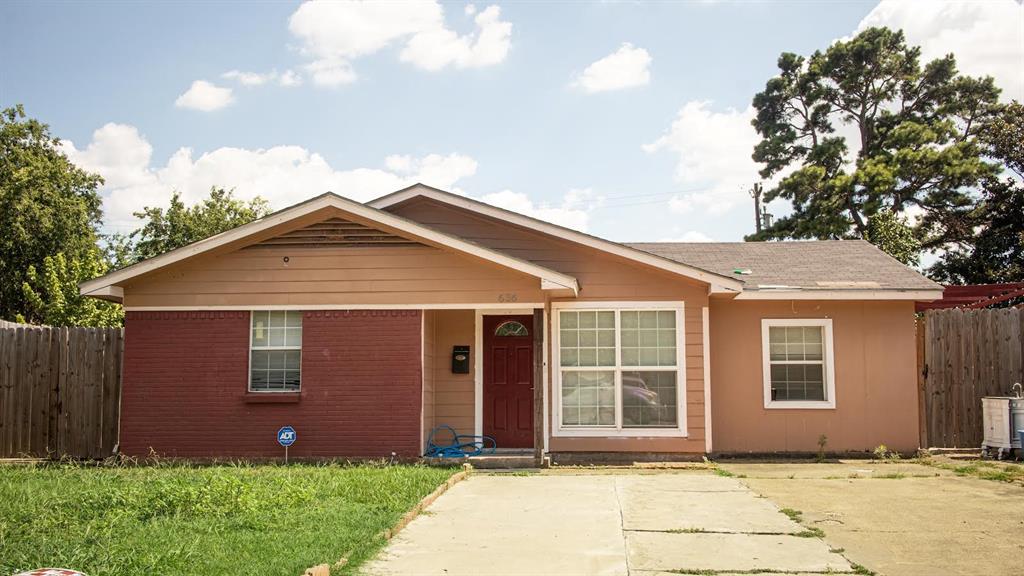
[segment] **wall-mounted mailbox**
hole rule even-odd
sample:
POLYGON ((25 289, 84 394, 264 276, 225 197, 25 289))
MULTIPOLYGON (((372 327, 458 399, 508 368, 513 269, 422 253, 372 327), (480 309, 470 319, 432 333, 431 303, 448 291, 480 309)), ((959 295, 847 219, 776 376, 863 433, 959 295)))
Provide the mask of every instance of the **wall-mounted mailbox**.
POLYGON ((452 358, 452 374, 469 374, 469 363, 470 346, 463 346, 457 345, 453 347, 452 358))

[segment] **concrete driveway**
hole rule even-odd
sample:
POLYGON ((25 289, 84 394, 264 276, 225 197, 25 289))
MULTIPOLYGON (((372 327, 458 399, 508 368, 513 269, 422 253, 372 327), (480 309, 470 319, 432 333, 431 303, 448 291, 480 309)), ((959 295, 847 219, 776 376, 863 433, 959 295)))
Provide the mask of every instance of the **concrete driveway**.
POLYGON ((476 475, 452 488, 402 531, 377 558, 363 567, 364 575, 515 575, 519 574, 652 575, 670 572, 694 574, 793 573, 853 573, 852 564, 801 525, 784 514, 770 500, 758 496, 735 479, 704 472, 670 472, 650 474, 634 473, 606 474, 476 475))
MULTIPOLYGON (((1024 486, 970 477, 960 477, 949 471, 916 463, 894 462, 845 461, 828 464, 796 463, 720 463, 721 467, 743 478, 742 483, 781 506, 802 510, 803 524, 823 530, 830 545, 844 549, 844 556, 884 576, 1019 576, 1024 573, 1024 486)), ((988 462, 994 471, 1012 465, 988 462)))

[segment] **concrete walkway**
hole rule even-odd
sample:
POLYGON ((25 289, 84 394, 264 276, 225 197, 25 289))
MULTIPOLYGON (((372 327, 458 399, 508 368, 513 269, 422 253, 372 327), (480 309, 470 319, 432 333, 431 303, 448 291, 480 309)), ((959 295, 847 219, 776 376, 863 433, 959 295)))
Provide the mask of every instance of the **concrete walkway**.
POLYGON ((833 553, 824 541, 806 534, 807 529, 780 512, 771 501, 757 496, 737 480, 707 473, 679 472, 652 474, 597 474, 476 475, 454 487, 400 533, 377 558, 362 568, 365 575, 526 575, 545 574, 578 575, 652 575, 670 572, 732 574, 772 571, 779 573, 848 573, 854 570, 841 554, 833 553))

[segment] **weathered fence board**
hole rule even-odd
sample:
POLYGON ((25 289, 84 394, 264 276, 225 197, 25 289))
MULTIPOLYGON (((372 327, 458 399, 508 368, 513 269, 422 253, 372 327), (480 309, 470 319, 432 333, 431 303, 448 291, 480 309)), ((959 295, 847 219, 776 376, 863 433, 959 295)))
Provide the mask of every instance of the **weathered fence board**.
POLYGON ((0 321, 0 457, 49 457, 102 458, 114 454, 118 441, 118 435, 123 328, 80 328, 29 326, 0 321))
POLYGON ((983 396, 1006 396, 1015 382, 1024 382, 1024 308, 970 310, 959 309, 929 310, 918 324, 920 353, 919 360, 921 371, 920 387, 924 412, 922 419, 922 442, 931 447, 980 447, 983 435, 980 403, 983 396))

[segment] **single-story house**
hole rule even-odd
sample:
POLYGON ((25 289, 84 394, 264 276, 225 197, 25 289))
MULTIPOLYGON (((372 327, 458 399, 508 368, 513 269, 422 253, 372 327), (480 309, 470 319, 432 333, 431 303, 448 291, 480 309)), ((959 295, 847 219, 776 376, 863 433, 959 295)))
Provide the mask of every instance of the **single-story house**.
POLYGON ((492 436, 499 446, 569 458, 624 453, 660 457, 714 453, 816 452, 824 434, 828 451, 864 451, 881 444, 904 451, 918 448, 919 403, 915 363, 915 302, 941 298, 942 288, 863 240, 744 243, 616 243, 422 185, 416 185, 363 204, 329 192, 215 236, 81 284, 82 294, 123 303, 126 312, 120 447, 124 454, 188 457, 279 457, 276 430, 288 424, 298 431, 292 457, 417 457, 435 425, 449 424, 461 433, 492 436))

